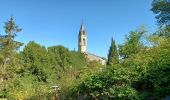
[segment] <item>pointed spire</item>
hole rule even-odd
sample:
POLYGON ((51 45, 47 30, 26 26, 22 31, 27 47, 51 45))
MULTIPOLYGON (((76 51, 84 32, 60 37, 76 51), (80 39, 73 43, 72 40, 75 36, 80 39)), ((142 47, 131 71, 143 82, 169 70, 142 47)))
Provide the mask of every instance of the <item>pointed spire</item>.
POLYGON ((84 18, 82 18, 82 23, 80 28, 79 35, 83 35, 81 34, 85 35, 86 34, 85 31, 84 22, 84 18))
POLYGON ((82 18, 82 22, 80 30, 81 31, 85 30, 84 25, 84 20, 82 18))

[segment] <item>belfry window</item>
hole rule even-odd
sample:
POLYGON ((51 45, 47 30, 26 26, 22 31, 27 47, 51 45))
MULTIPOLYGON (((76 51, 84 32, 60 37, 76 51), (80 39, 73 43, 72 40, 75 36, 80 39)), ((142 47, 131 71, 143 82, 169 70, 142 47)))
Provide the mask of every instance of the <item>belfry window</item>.
POLYGON ((85 40, 85 38, 83 38, 83 45, 86 45, 85 40))
POLYGON ((83 29, 83 35, 85 35, 85 31, 83 29))

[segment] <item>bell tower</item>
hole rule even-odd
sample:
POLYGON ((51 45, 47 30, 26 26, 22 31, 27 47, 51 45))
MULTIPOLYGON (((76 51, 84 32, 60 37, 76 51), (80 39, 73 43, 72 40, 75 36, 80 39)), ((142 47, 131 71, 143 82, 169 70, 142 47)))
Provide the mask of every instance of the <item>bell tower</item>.
POLYGON ((84 23, 83 20, 79 31, 78 40, 78 50, 83 53, 85 53, 87 50, 87 35, 85 31, 84 23))

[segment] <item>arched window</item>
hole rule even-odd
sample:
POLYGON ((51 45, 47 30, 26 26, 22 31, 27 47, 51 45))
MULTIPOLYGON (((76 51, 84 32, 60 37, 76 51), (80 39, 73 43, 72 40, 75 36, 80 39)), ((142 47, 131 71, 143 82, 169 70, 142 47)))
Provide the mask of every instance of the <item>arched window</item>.
POLYGON ((86 45, 85 38, 83 38, 83 45, 86 45))
POLYGON ((85 31, 83 29, 83 35, 85 35, 85 31))

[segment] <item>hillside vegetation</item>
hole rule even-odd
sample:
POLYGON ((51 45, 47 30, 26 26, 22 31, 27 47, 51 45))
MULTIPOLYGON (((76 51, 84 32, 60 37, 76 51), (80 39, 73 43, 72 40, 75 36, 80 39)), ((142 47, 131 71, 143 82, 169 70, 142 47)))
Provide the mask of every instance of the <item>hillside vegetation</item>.
POLYGON ((111 45, 109 49, 107 61, 107 65, 101 65, 99 62, 95 61, 90 62, 86 59, 86 55, 77 51, 72 51, 65 47, 60 45, 48 47, 47 48, 31 40, 27 45, 25 45, 22 51, 17 51, 24 43, 15 40, 15 38, 22 29, 17 25, 12 17, 6 22, 4 26, 6 35, 0 35, 0 99, 17 100, 51 100, 57 95, 62 100, 159 100, 166 97, 170 95, 170 11, 170 2, 167 0, 153 0, 152 7, 152 11, 156 14, 156 18, 158 25, 158 29, 153 33, 149 33, 143 26, 136 30, 133 30, 126 35, 124 43, 117 45, 113 37, 111 40, 111 45), (53 87, 59 87, 56 91, 53 87))

